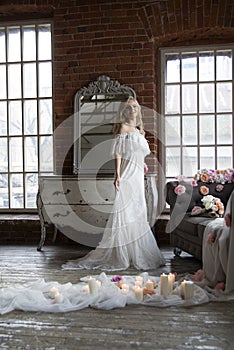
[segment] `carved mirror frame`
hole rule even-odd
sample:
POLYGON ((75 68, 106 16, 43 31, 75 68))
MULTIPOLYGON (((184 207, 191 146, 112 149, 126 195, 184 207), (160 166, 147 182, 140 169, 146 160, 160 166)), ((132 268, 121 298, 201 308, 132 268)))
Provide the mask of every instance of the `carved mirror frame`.
MULTIPOLYGON (((135 92, 130 86, 122 85, 116 80, 111 80, 110 76, 101 75, 96 80, 89 83, 88 86, 83 87, 75 93, 74 104, 74 142, 73 165, 73 174, 92 174, 97 172, 97 169, 89 167, 90 168, 82 168, 82 160, 85 156, 83 154, 91 149, 100 141, 104 139, 112 139, 112 129, 114 124, 113 120, 117 116, 119 104, 130 96, 137 97, 135 92), (85 149, 85 142, 88 144, 86 151, 85 149), (95 118, 100 121, 95 121, 95 118)), ((99 174, 113 174, 114 170, 114 163, 109 165, 109 167, 99 169, 99 174)))

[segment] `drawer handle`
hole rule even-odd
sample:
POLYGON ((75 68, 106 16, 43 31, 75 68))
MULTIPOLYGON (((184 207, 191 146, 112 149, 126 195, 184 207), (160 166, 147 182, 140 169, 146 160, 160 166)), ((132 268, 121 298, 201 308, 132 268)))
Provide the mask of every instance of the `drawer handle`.
POLYGON ((69 189, 68 188, 66 192, 60 191, 56 191, 51 194, 53 195, 57 195, 61 194, 66 195, 70 193, 72 191, 69 189))
POLYGON ((56 213, 52 216, 55 217, 61 217, 59 216, 65 217, 69 215, 71 213, 68 211, 67 210, 66 214, 56 213))

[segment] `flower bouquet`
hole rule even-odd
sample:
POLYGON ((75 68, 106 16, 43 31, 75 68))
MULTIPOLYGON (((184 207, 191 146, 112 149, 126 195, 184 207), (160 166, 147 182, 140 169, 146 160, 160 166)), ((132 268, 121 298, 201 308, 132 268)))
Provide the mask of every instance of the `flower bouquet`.
POLYGON ((222 217, 224 213, 224 206, 220 199, 211 195, 205 195, 201 200, 201 201, 203 204, 204 208, 203 208, 199 206, 194 206, 190 214, 192 216, 196 216, 205 214, 206 215, 209 217, 222 217))

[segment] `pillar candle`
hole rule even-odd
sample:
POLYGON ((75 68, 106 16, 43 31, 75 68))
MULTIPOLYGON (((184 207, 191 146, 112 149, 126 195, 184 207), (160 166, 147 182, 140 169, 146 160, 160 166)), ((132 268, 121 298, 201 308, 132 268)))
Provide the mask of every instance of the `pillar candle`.
POLYGON ((172 293, 175 280, 175 275, 171 273, 169 273, 168 278, 168 292, 171 293, 172 293))
POLYGON ((58 289, 57 288, 53 286, 50 290, 50 298, 53 298, 54 299, 56 293, 58 293, 58 289))
POLYGON ((149 280, 147 280, 145 287, 146 285, 146 289, 150 290, 154 290, 154 286, 153 281, 149 280))
POLYGON ((121 290, 122 294, 127 294, 129 291, 129 285, 127 284, 122 284, 122 289, 121 290))
POLYGON ((160 293, 162 296, 167 297, 168 295, 168 276, 164 273, 160 275, 160 293))
POLYGON ((54 299, 56 303, 60 303, 63 302, 63 295, 61 293, 57 292, 54 297, 54 299))
POLYGON ((88 285, 85 285, 82 287, 82 291, 85 292, 89 292, 89 286, 88 285))
POLYGON ((98 291, 98 284, 95 282, 97 282, 95 278, 90 277, 88 280, 88 283, 90 294, 96 294, 98 291))
POLYGON ((135 284, 141 286, 143 285, 143 277, 141 276, 136 276, 135 280, 136 280, 135 284))
POLYGON ((194 295, 194 283, 191 281, 185 281, 184 288, 184 299, 186 300, 192 298, 194 295))
POLYGON ((139 302, 143 301, 143 288, 142 288, 138 286, 136 286, 134 290, 135 295, 135 299, 139 302))

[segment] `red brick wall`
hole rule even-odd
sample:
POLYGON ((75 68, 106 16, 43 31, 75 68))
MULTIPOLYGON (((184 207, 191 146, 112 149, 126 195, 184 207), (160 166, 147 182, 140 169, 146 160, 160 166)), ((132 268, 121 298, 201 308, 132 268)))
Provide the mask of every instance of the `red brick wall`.
MULTIPOLYGON (((11 1, 1 1, 0 12, 0 22, 32 18, 53 18, 54 24, 54 115, 56 127, 69 117, 73 112, 73 99, 77 90, 103 74, 107 75, 123 84, 130 86, 134 89, 141 104, 159 112, 160 84, 160 77, 159 48, 165 46, 218 43, 233 42, 234 32, 234 7, 233 0, 130 0, 56 0, 15 0, 11 1)), ((68 126, 61 130, 56 137, 55 143, 56 157, 56 173, 72 174, 72 148, 68 154, 64 163, 62 163, 61 149, 66 139, 72 141, 72 128, 68 126)), ((157 140, 155 136, 157 128, 157 117, 151 113, 143 119, 147 130, 155 130, 154 135, 147 134, 154 155, 148 161, 151 171, 157 171, 156 160, 158 155, 157 140)))

